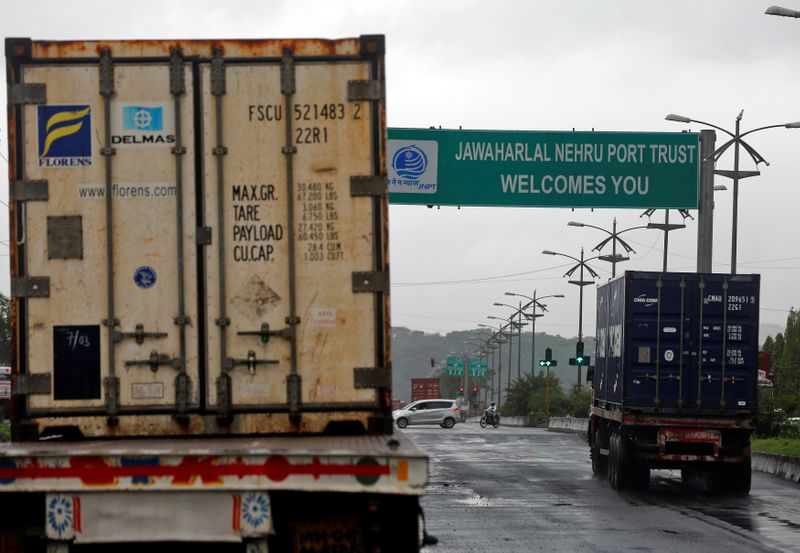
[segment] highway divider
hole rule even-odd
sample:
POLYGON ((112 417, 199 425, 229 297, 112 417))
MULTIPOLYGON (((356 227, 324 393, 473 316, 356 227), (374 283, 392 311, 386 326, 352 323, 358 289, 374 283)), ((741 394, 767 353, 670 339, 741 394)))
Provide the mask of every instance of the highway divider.
POLYGON ((588 428, 588 419, 584 418, 564 417, 550 417, 548 427, 548 431, 575 433, 586 433, 588 428))

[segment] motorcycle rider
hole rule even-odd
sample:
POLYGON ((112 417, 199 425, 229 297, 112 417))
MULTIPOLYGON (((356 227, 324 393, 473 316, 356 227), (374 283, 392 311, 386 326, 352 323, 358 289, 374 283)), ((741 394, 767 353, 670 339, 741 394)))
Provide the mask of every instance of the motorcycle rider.
POLYGON ((491 401, 489 408, 487 408, 485 413, 489 424, 494 424, 497 411, 496 406, 494 401, 491 401))

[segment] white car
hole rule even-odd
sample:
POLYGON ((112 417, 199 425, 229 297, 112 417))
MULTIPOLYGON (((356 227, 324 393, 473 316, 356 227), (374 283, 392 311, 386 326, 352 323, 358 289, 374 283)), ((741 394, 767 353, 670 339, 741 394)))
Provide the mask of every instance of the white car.
POLYGON ((445 428, 452 428, 456 422, 461 422, 461 409, 458 404, 457 400, 447 399, 426 399, 416 401, 409 404, 403 408, 393 412, 393 418, 399 428, 404 428, 411 424, 438 424, 445 428))

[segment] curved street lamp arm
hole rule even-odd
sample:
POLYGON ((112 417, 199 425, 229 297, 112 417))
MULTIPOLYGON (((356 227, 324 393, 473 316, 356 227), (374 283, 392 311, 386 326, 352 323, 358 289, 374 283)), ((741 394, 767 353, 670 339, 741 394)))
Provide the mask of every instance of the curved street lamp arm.
POLYGON ((762 130, 774 128, 792 128, 786 126, 790 124, 773 124, 775 125, 770 125, 757 128, 749 130, 739 135, 740 139, 749 134, 762 130))
POLYGON ((769 163, 753 148, 747 143, 740 138, 740 142, 744 149, 748 152, 755 163, 757 165, 762 162, 769 167, 769 163))
POLYGON ((566 257, 580 263, 580 259, 567 254, 566 254, 559 252, 551 252, 547 250, 546 250, 541 253, 548 255, 550 255, 561 256, 566 257))
POLYGON ((723 132, 729 135, 730 136, 735 138, 735 135, 729 131, 723 128, 708 122, 698 120, 694 119, 690 119, 691 122, 693 122, 701 124, 714 128, 723 132))
MULTIPOLYGON (((618 236, 618 232, 617 235, 612 235, 602 241, 593 248, 593 251, 599 251, 609 243, 610 241, 615 240, 623 246, 627 253, 636 252, 628 243, 618 236)), ((638 228, 648 228, 645 226, 635 227, 638 228)), ((630 228, 626 230, 631 230, 630 228)))

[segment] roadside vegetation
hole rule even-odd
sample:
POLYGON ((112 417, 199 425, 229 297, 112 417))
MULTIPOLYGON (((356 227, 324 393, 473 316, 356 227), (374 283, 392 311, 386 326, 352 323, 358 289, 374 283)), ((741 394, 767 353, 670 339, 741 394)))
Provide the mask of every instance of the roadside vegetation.
MULTIPOLYGON (((547 379, 544 370, 535 375, 526 375, 515 381, 509 389, 507 397, 500 408, 501 415, 508 416, 527 416, 531 424, 537 425, 546 425, 548 419, 546 410, 547 386, 547 379)), ((551 372, 550 381, 550 416, 558 417, 569 416, 580 418, 587 418, 591 392, 585 385, 579 392, 577 386, 573 386, 569 393, 563 390, 558 378, 554 377, 551 372)))
POLYGON ((751 445, 752 451, 777 455, 782 455, 800 457, 800 439, 784 438, 767 438, 765 439, 753 439, 751 445))
POLYGON ((6 423, 0 423, 0 442, 5 442, 10 441, 10 425, 6 423))
POLYGON ((752 444, 752 451, 800 457, 800 310, 792 308, 789 314, 784 332, 766 338, 761 350, 769 354, 770 360, 769 378, 773 382, 771 387, 759 386, 759 410, 755 434, 752 444))

